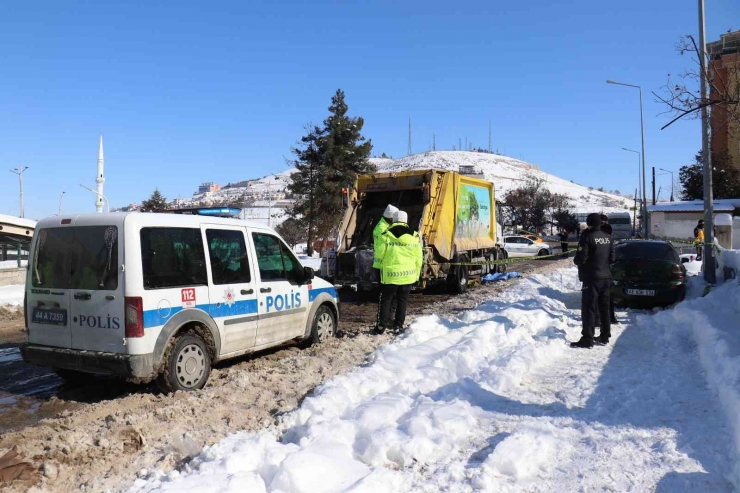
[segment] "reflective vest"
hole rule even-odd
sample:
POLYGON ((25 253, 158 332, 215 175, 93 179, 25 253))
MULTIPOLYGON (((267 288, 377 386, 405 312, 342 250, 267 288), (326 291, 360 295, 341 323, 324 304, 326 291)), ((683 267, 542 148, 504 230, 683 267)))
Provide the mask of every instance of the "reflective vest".
POLYGON ((379 251, 381 248, 381 244, 384 240, 383 235, 388 229, 390 225, 383 216, 373 230, 373 247, 374 251, 373 268, 380 269, 381 264, 381 260, 379 256, 379 251))
POLYGON ((419 280, 423 259, 423 252, 420 238, 417 232, 402 234, 397 238, 393 233, 396 226, 408 228, 405 223, 393 223, 383 235, 383 240, 379 253, 382 284, 406 285, 413 284, 419 280))

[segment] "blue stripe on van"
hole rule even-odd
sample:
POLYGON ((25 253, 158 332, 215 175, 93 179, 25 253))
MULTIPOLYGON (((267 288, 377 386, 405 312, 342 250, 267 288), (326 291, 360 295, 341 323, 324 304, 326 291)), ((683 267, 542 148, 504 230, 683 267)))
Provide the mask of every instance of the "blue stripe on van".
POLYGON ((326 288, 312 289, 309 292, 309 302, 313 302, 317 298, 320 293, 326 293, 335 298, 337 297, 337 293, 335 287, 330 287, 326 288))
MULTIPOLYGON (((235 301, 230 307, 224 303, 196 305, 196 308, 209 314, 213 317, 227 317, 240 315, 257 314, 258 310, 257 299, 235 301)), ((163 316, 158 309, 143 311, 144 328, 155 327, 163 325, 173 316, 184 309, 181 307, 172 307, 169 311, 161 310, 167 316, 163 316)))

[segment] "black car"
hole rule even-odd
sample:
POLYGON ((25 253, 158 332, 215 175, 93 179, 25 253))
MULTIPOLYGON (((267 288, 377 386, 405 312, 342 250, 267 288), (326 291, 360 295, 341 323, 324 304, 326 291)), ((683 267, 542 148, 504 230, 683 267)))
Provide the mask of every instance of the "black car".
POLYGON ((615 244, 615 263, 610 267, 614 281, 611 294, 616 306, 625 306, 629 305, 648 306, 670 305, 684 299, 686 292, 686 270, 682 263, 677 251, 670 242, 654 240, 641 240, 637 241, 626 241, 615 244))

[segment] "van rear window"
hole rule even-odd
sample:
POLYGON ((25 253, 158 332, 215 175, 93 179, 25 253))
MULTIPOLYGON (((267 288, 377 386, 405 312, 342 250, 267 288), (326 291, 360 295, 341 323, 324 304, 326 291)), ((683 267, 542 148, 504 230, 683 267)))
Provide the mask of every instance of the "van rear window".
POLYGON ((144 289, 157 289, 207 284, 206 268, 202 237, 200 229, 192 228, 142 228, 140 234, 144 289))
POLYGON ((44 228, 39 231, 32 267, 32 286, 40 288, 57 289, 116 290, 118 286, 118 229, 114 226, 81 226, 75 227, 44 228))

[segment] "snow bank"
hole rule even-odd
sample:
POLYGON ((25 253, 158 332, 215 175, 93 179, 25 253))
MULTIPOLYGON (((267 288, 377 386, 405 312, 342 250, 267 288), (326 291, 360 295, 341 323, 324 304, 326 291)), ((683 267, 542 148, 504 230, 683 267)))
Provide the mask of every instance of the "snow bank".
MULTIPOLYGON (((9 260, 5 261, 0 261, 0 269, 13 269, 18 267, 17 260, 9 260)), ((22 266, 27 266, 28 261, 26 260, 21 260, 22 266)))
POLYGON ((718 261, 718 267, 723 279, 727 280, 736 279, 740 279, 740 250, 736 250, 720 249, 717 259, 718 261))
MULTIPOLYGON (((732 458, 733 468, 728 474, 728 479, 740 490, 740 334, 738 322, 740 318, 740 289, 736 283, 727 283, 713 290, 705 298, 697 295, 702 292, 705 284, 702 279, 695 278, 689 287, 689 297, 697 297, 679 305, 674 309, 661 312, 652 319, 655 325, 678 337, 682 334, 689 335, 697 347, 698 356, 710 387, 718 396, 733 435, 732 442, 734 453, 732 458)), ((724 259, 733 261, 739 259, 731 251, 726 250, 722 253, 732 253, 724 259)))
MULTIPOLYGON (((356 492, 396 491, 413 489, 415 471, 449 469, 447 473, 464 477, 464 468, 450 459, 461 454, 477 436, 481 409, 455 395, 469 392, 472 381, 482 389, 499 392, 517 388, 532 370, 544 365, 566 352, 566 330, 573 331, 572 320, 563 303, 540 293, 578 290, 580 286, 572 269, 566 272, 523 279, 515 293, 505 294, 501 300, 487 302, 451 321, 432 314, 416 320, 404 335, 391 344, 381 346, 372 356, 368 365, 327 382, 305 400, 299 409, 283 417, 279 428, 257 434, 238 433, 205 450, 180 474, 157 473, 136 483, 131 492, 172 491, 193 491, 214 492, 237 491, 313 493, 347 491, 356 492)), ((530 477, 547 464, 550 453, 563 448, 551 432, 539 430, 533 434, 524 430, 519 438, 512 436, 486 464, 486 468, 519 478, 530 477), (517 452, 529 446, 540 447, 537 460, 517 452)))
POLYGON ((25 292, 25 285, 21 284, 19 285, 14 285, 0 286, 0 306, 9 306, 18 307, 22 306, 25 292))

